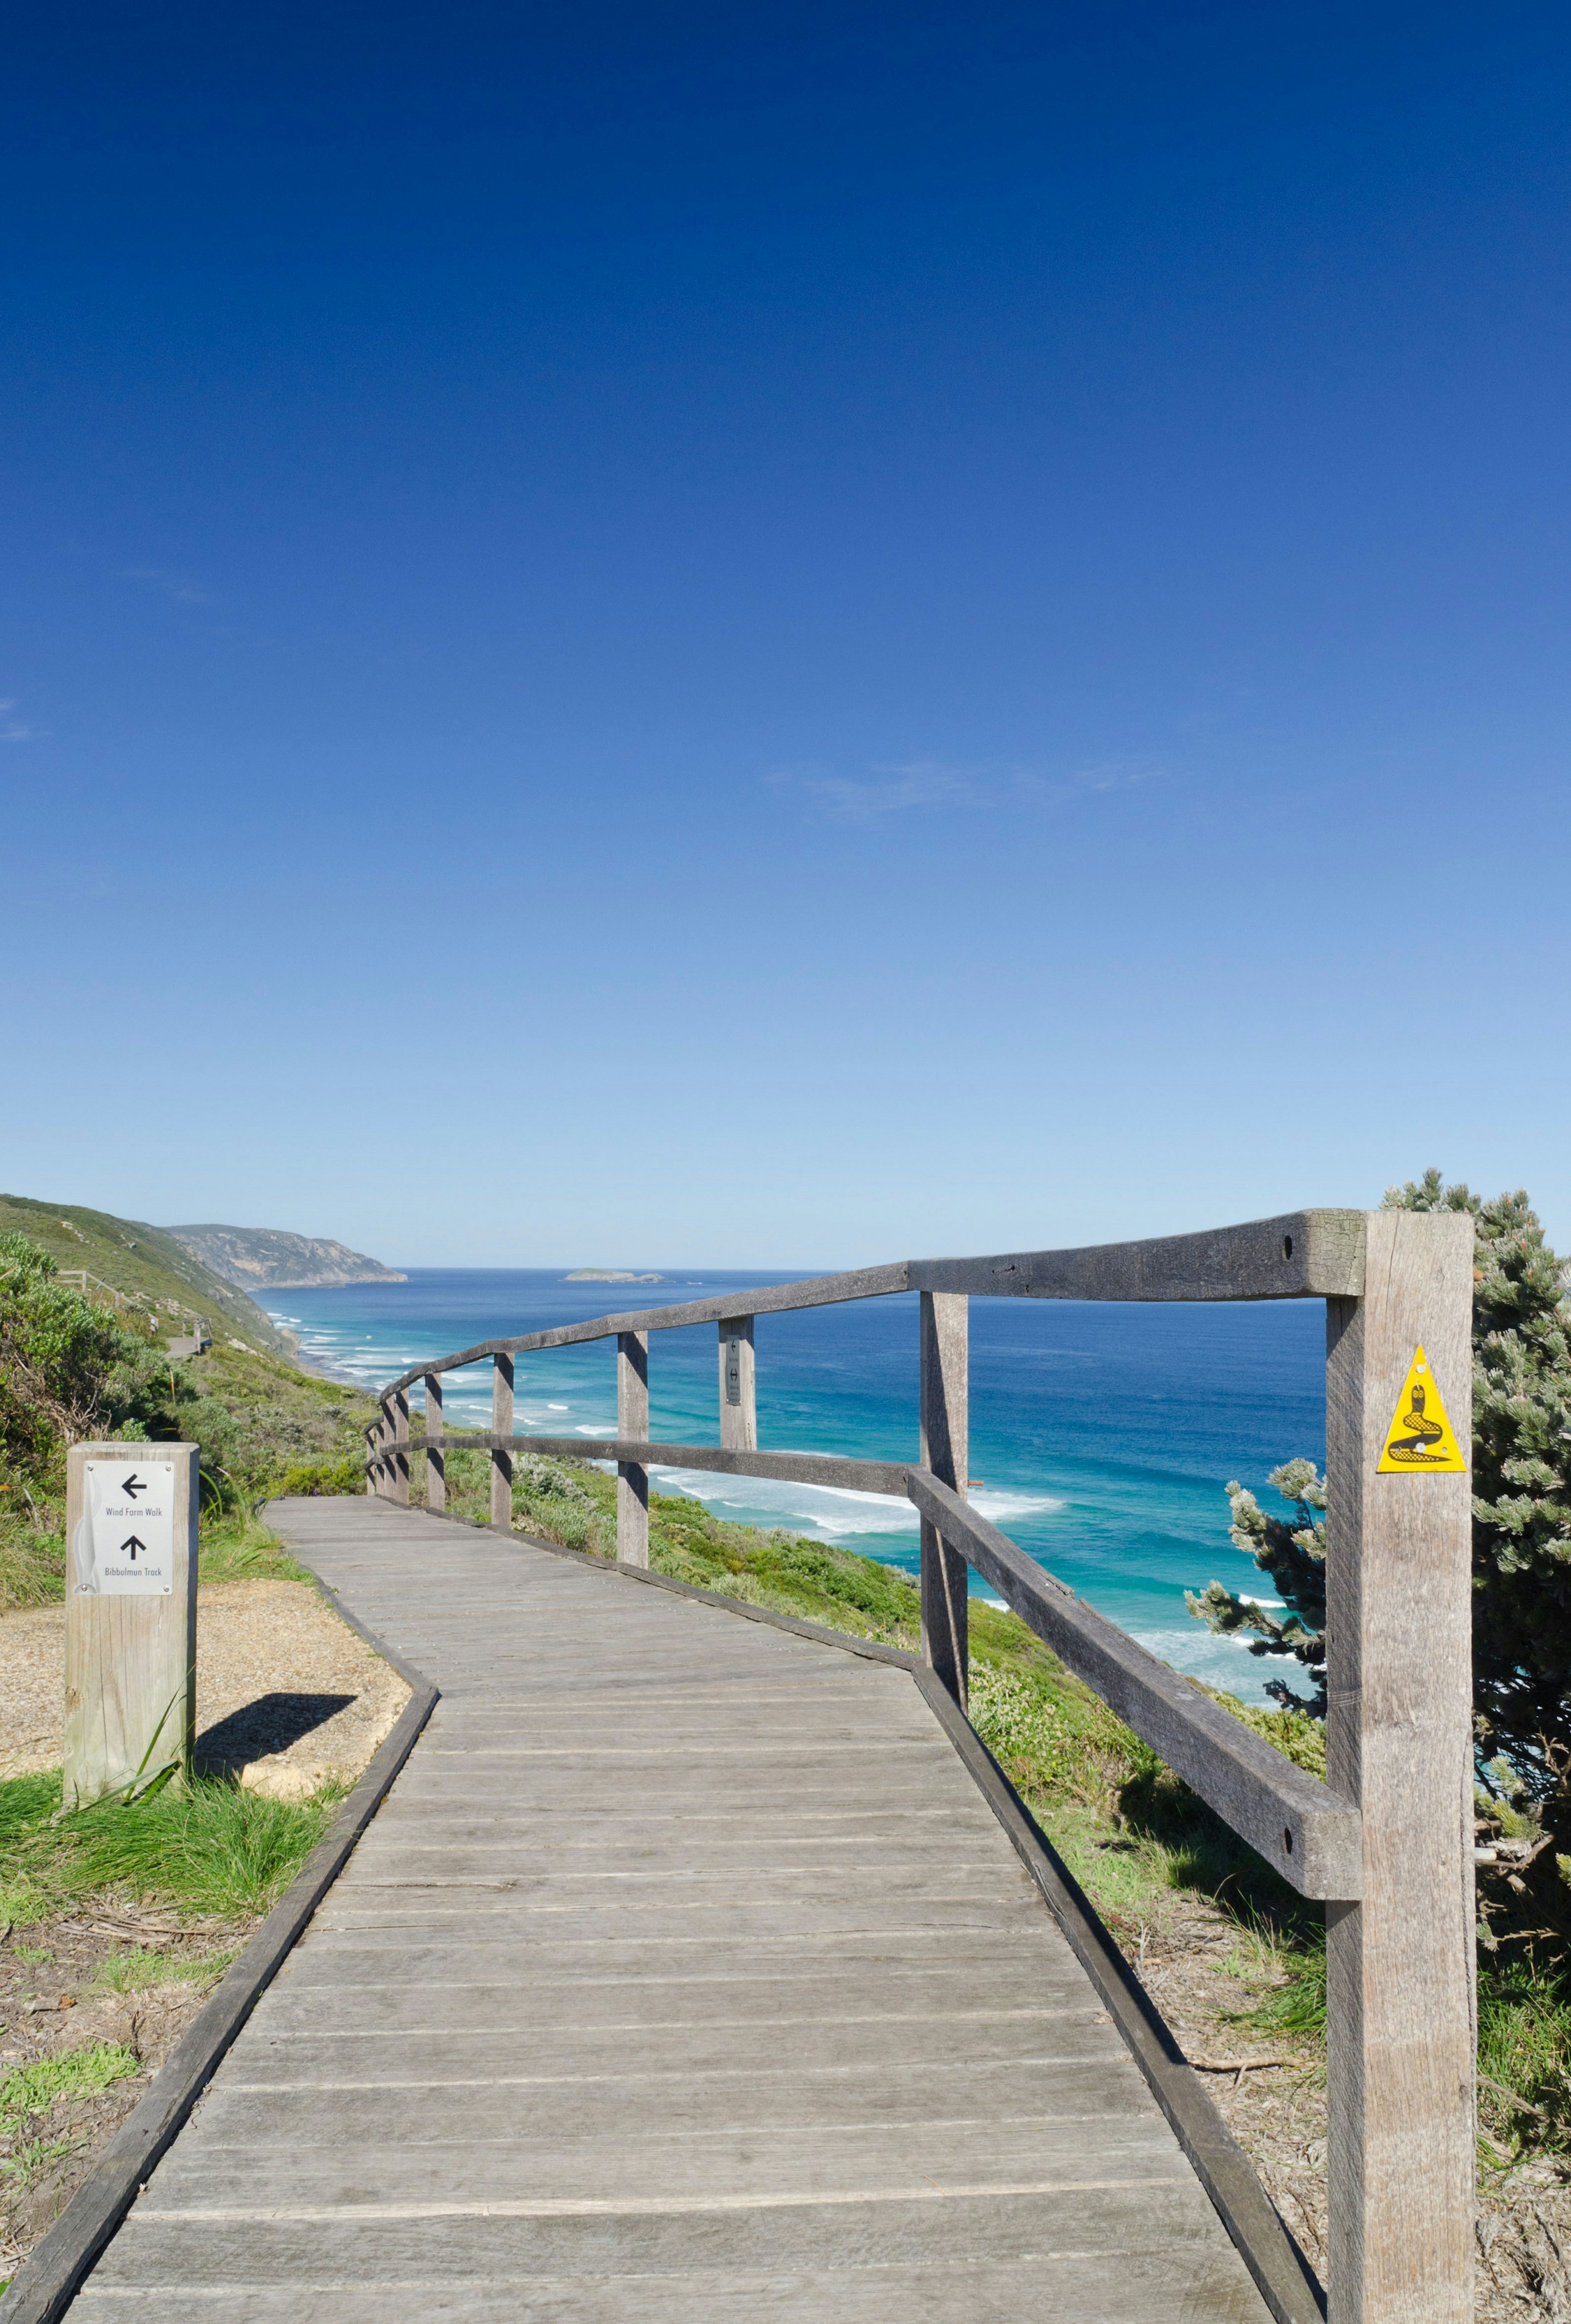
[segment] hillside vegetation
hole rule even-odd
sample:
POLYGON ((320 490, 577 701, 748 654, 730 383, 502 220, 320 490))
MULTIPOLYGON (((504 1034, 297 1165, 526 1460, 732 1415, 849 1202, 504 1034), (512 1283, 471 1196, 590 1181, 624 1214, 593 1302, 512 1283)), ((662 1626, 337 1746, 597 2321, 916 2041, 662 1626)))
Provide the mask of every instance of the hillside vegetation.
POLYGON ((12 1194, 0 1195, 0 1234, 19 1232, 49 1254, 61 1269, 83 1269, 144 1306, 170 1336, 183 1329, 183 1319, 193 1312, 207 1318, 216 1342, 224 1326, 246 1345, 287 1354, 293 1343, 244 1293, 218 1275, 164 1230, 99 1212, 12 1194))
MULTIPOLYGON (((167 1351, 171 1302, 205 1288, 162 1268, 142 1230, 104 1214, 63 1210, 55 1217, 52 1241, 0 1226, 0 1607, 44 1603, 63 1594, 66 1458, 69 1444, 91 1437, 195 1443, 200 1447, 204 1570, 210 1577, 272 1569, 271 1546, 253 1516, 262 1500, 279 1490, 353 1490, 362 1488, 362 1432, 373 1408, 369 1398, 350 1388, 303 1373, 276 1350, 216 1328, 212 1350, 201 1356, 172 1360, 167 1351), (134 1304, 120 1305, 90 1286, 86 1295, 62 1274, 56 1253, 64 1241, 67 1267, 79 1265, 126 1292, 134 1304)), ((7 1210, 37 1218, 43 1206, 7 1200, 7 1210)), ((229 1291, 243 1312, 251 1303, 229 1291)))

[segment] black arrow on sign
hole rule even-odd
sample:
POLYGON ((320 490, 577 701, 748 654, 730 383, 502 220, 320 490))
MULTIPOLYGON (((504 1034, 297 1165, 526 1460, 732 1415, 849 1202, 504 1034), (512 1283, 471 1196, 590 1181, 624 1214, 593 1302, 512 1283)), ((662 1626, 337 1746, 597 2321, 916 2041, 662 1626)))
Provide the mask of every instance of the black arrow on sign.
POLYGON ((120 1545, 123 1554, 128 1553, 132 1563, 134 1563, 138 1553, 147 1554, 147 1545, 142 1543, 138 1537, 133 1535, 120 1545))
POLYGON ((148 1489, 144 1480, 140 1480, 134 1471, 123 1482, 123 1491, 133 1499, 138 1492, 148 1489))

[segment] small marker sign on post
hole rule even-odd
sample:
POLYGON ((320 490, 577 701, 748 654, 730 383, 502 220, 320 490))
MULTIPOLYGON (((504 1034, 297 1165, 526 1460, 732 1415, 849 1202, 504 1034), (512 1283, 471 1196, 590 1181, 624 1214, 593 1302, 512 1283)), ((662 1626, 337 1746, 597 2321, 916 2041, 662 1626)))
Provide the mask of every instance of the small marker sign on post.
POLYGON ((1468 1465, 1456 1439, 1421 1345, 1416 1351, 1383 1443, 1378 1473, 1421 1472, 1464 1473, 1468 1465))
POLYGON ((78 1444, 69 1453, 64 1804, 69 1810, 106 1796, 134 1797, 156 1783, 182 1780, 189 1769, 195 1720, 195 1667, 199 1454, 194 1444, 78 1444))

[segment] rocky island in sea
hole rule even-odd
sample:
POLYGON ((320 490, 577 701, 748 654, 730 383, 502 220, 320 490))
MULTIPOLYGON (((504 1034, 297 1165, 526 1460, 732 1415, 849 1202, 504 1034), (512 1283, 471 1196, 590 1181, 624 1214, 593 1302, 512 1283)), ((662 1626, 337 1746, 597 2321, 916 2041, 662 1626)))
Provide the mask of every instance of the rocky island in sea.
POLYGON ((661 1283, 666 1278, 655 1272, 637 1273, 631 1271, 603 1268, 580 1268, 564 1277, 563 1280, 569 1282, 585 1281, 620 1283, 661 1283))

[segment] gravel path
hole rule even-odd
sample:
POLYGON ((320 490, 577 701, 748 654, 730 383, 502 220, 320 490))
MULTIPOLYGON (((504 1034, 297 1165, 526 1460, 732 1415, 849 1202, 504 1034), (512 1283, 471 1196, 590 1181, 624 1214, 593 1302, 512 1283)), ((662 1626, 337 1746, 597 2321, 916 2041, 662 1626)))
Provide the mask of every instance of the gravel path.
MULTIPOLYGON (((396 1720, 410 1692, 405 1683, 303 1582, 258 1579, 203 1588, 198 1595, 198 1766, 235 1775, 249 1787, 284 1799, 306 1797, 326 1781, 357 1777, 396 1720)), ((59 1766, 62 1757, 65 1610, 58 1606, 0 1615, 0 1779, 59 1766)))

